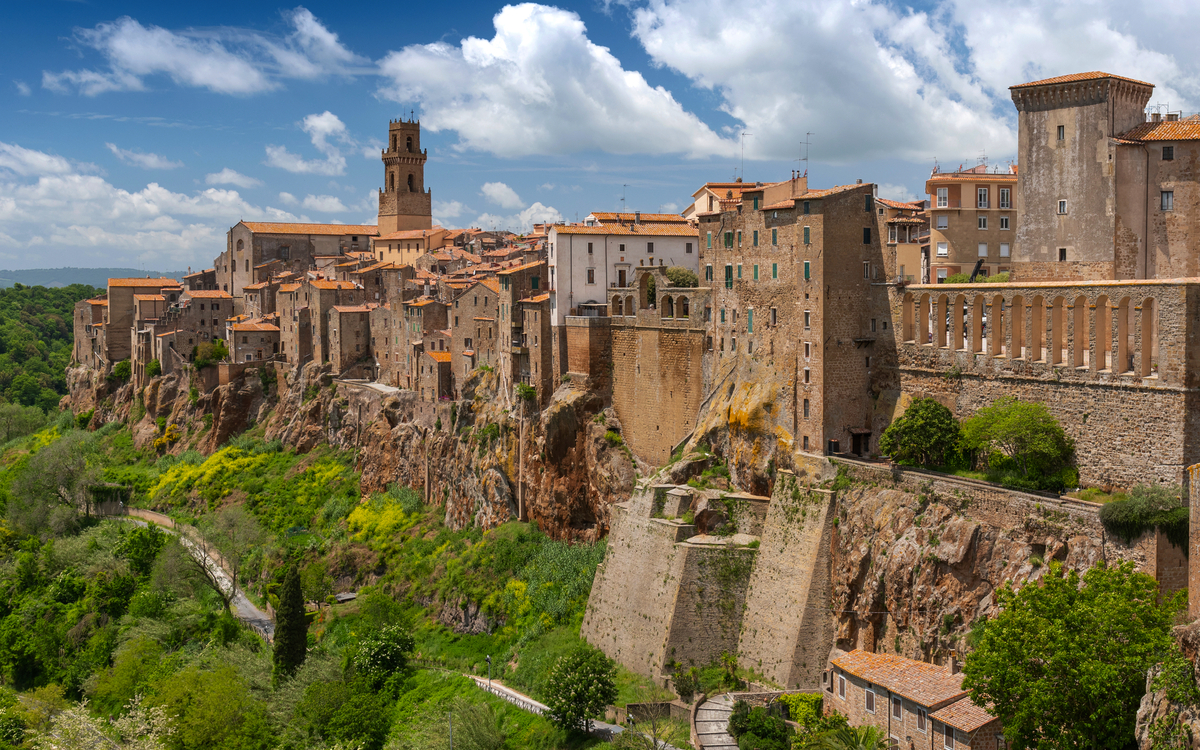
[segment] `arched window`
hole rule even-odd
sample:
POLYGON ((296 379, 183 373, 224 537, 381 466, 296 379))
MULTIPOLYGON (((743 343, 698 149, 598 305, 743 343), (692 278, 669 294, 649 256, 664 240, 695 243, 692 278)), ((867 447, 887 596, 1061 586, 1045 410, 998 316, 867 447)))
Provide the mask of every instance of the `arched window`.
POLYGON ((241 239, 239 239, 236 245, 236 249, 241 252, 244 248, 244 241, 241 239))
POLYGON ((1146 298, 1141 305, 1141 319, 1140 334, 1141 340, 1139 370, 1140 376, 1144 378, 1157 376, 1155 361, 1157 355, 1156 304, 1154 298, 1146 298))
POLYGON ((413 140, 411 136, 408 136, 406 140, 406 150, 411 153, 413 150, 413 140))
POLYGON ((414 181, 414 177, 411 173, 408 177, 408 192, 415 192, 414 181))
POLYGON ((1011 348, 1008 353, 1011 359, 1021 359, 1025 357, 1024 337, 1025 327, 1025 304, 1023 296, 1018 295, 1013 298, 1011 310, 1011 348))
POLYGON ((1130 298, 1126 297, 1119 302, 1118 311, 1118 342, 1117 357, 1113 368, 1114 372, 1134 374, 1134 335, 1136 323, 1133 317, 1134 310, 1130 298))
POLYGON ((623 316, 623 298, 619 296, 615 296, 612 300, 611 311, 611 316, 623 316))
POLYGON ((684 318, 690 318, 690 309, 688 297, 680 297, 679 302, 680 312, 679 317, 684 318))
POLYGON ((902 333, 904 341, 911 341, 915 340, 914 327, 913 321, 914 317, 914 301, 912 293, 906 293, 904 297, 902 311, 903 309, 902 333))
POLYGON ((1097 370, 1108 370, 1113 369, 1110 355, 1112 350, 1111 319, 1111 310, 1109 300, 1106 295, 1101 295, 1095 303, 1093 329, 1095 333, 1096 342, 1095 347, 1096 351, 1095 360, 1097 370))
POLYGON ((952 323, 951 350, 968 350, 968 324, 969 318, 967 310, 968 304, 965 294, 958 294, 954 301, 951 315, 952 323))
POLYGON ((633 295, 627 295, 625 303, 625 316, 634 316, 636 312, 636 308, 633 295))
POLYGON ((663 312, 663 316, 667 318, 674 318, 674 299, 670 296, 666 296, 663 301, 661 308, 663 312))
POLYGON ((934 326, 935 324, 935 333, 934 338, 937 348, 946 348, 947 344, 947 331, 949 324, 949 314, 948 305, 949 303, 947 295, 941 295, 938 299, 936 304, 934 326))

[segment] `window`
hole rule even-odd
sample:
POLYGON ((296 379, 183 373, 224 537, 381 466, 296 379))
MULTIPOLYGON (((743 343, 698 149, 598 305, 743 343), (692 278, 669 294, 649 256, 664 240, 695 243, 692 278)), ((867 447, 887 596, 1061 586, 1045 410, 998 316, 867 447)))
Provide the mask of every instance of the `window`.
POLYGON ((1065 141, 1065 126, 1059 125, 1057 128, 1057 140, 1061 141, 1065 141))
POLYGON ((872 333, 876 332, 877 328, 877 319, 870 319, 870 329, 872 333))
POLYGON ((692 244, 693 243, 689 242, 685 244, 685 253, 690 255, 693 251, 692 244))
POLYGON ((1010 223, 1010 217, 1006 216, 1003 216, 999 218, 1000 224, 1000 231, 1009 230, 1010 228, 1009 221, 1010 223))
POLYGON ((988 188, 977 188, 977 208, 989 208, 988 193, 988 188))
POLYGON ((1001 188, 1000 191, 999 208, 1004 209, 1011 209, 1011 188, 1001 188))
POLYGON ((936 229, 948 229, 948 216, 937 216, 936 229))
POLYGON ((738 229, 737 234, 737 246, 740 247, 742 246, 742 231, 738 229))
POLYGON ((804 263, 804 280, 810 280, 810 261, 805 260, 804 263))
POLYGON ((753 328, 754 312, 753 308, 747 310, 747 333, 753 333, 753 328))
POLYGON ((733 289, 733 268, 731 264, 726 264, 725 269, 725 289, 733 289))
POLYGON ((863 262, 862 266, 863 268, 863 279, 869 279, 870 270, 870 266, 869 262, 863 262))
POLYGON ((875 714, 875 693, 872 688, 868 687, 865 691, 865 709, 868 713, 875 714))
POLYGON ((811 311, 804 311, 804 328, 808 330, 811 326, 811 311))
POLYGON ((1060 262, 1065 262, 1067 259, 1067 248, 1059 248, 1058 253, 1058 258, 1060 262))
POLYGON ((803 201, 803 214, 807 215, 811 213, 810 208, 810 201, 803 201))
POLYGON ((897 696, 892 696, 892 718, 898 721, 902 719, 902 699, 897 696))
POLYGON ((778 279, 778 263, 772 263, 772 279, 778 279))
POLYGON ((770 326, 778 326, 777 308, 773 307, 770 310, 770 326))
POLYGON ((870 370, 870 357, 868 356, 866 357, 865 358, 865 365, 866 369, 870 370))
POLYGON ((984 258, 988 257, 988 243, 978 243, 978 256, 984 258))
POLYGON ((531 290, 539 290, 539 276, 531 276, 531 290))
POLYGON ((742 279, 742 264, 737 264, 737 277, 739 280, 742 279))
POLYGON ((807 398, 803 400, 803 417, 806 419, 810 417, 810 402, 807 398))
POLYGON ((653 254, 654 252, 654 243, 652 242, 648 242, 647 245, 647 250, 648 254, 653 254))
POLYGON ((705 280, 711 282, 713 279, 713 269, 711 264, 706 264, 705 271, 705 280))
POLYGON ((937 242, 936 252, 937 256, 942 257, 948 257, 948 242, 937 242))
MULTIPOLYGON (((752 246, 757 247, 759 243, 759 235, 758 230, 754 230, 752 238, 752 246)), ((756 201, 757 203, 757 198, 756 201)))
POLYGON ((1067 212, 1067 200, 1058 200, 1058 209, 1057 213, 1064 216, 1067 212))
POLYGON ((807 451, 809 448, 809 436, 805 435, 804 437, 803 435, 803 449, 807 451))
POLYGON ((733 248, 733 231, 727 231, 724 235, 724 243, 726 248, 733 248))
POLYGON ((1162 146, 1162 160, 1167 161, 1174 159, 1174 146, 1162 146))
POLYGON ((1000 257, 1005 258, 1010 257, 1010 243, 1000 243, 1000 257))
POLYGON ((712 232, 709 230, 706 234, 707 249, 712 249, 712 232))
POLYGON ((759 198, 755 197, 757 198, 753 198, 752 203, 753 210, 758 210, 759 206, 759 198))
POLYGON ((897 228, 894 226, 890 226, 888 230, 888 243, 893 244, 897 242, 897 228))
POLYGON ((916 708, 916 720, 917 730, 923 732, 927 731, 927 714, 925 708, 916 708))
POLYGON ((587 243, 587 251, 589 255, 593 254, 593 244, 594 243, 591 242, 587 243))
POLYGON ((948 276, 948 269, 944 268, 939 268, 936 275, 937 283, 944 283, 948 276))
POLYGON ((978 230, 988 230, 988 218, 986 215, 978 216, 978 230))
POLYGON ((871 228, 866 226, 863 230, 863 244, 867 245, 871 244, 871 228))
POLYGON ((873 196, 869 195, 864 195, 864 210, 867 212, 871 212, 873 208, 873 196))
POLYGON ((803 372, 804 378, 803 383, 807 384, 811 383, 811 372, 809 368, 805 368, 803 372))
POLYGON ((811 342, 804 342, 804 356, 806 360, 810 358, 811 354, 811 342))
POLYGON ((949 206, 948 195, 948 188, 941 187, 936 189, 936 207, 941 208, 945 208, 949 206))
POLYGON ((587 271, 587 284, 591 285, 595 285, 595 269, 590 267, 587 271))
POLYGON ((778 231, 776 228, 772 228, 772 245, 778 245, 778 239, 777 235, 778 231))
POLYGON ((753 280, 758 281, 759 279, 759 268, 758 264, 753 264, 753 280))
POLYGON ((1169 211, 1173 210, 1173 191, 1161 191, 1160 205, 1162 211, 1169 211))
POLYGON ((945 750, 954 750, 955 744, 954 728, 948 725, 944 725, 944 746, 945 750))
POLYGON ((810 226, 803 226, 803 244, 807 245, 810 244, 810 226))

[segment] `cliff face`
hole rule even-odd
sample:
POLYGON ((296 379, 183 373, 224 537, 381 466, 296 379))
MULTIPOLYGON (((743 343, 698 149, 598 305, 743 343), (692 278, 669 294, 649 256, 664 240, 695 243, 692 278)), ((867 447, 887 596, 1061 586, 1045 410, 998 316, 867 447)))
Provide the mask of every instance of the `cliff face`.
POLYGON ((165 448, 175 454, 191 447, 209 454, 231 437, 264 422, 267 436, 304 452, 324 442, 341 449, 356 451, 363 492, 376 492, 395 482, 421 489, 428 503, 444 506, 447 523, 455 527, 476 524, 489 528, 515 517, 533 521, 555 538, 595 541, 607 533, 609 505, 630 497, 637 471, 620 437, 621 426, 598 394, 563 386, 540 413, 529 404, 506 402, 493 373, 478 373, 463 386, 464 399, 456 402, 424 403, 412 392, 367 383, 335 381, 328 366, 311 363, 298 372, 247 370, 219 386, 213 373, 180 372, 151 379, 138 393, 131 384, 116 386, 79 367, 69 371, 70 405, 76 414, 94 409, 91 425, 130 419, 136 446, 149 447, 164 434, 157 421, 179 428, 180 438, 165 448))

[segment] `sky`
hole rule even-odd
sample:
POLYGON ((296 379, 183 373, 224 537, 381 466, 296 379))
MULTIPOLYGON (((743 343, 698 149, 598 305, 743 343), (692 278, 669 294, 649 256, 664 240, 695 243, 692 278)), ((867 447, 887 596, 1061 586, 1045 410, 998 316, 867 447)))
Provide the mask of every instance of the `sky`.
POLYGON ((1016 155, 1016 117, 1007 87, 1051 76, 1098 69, 1156 84, 1152 105, 1189 114, 1200 108, 1200 54, 1189 36, 1200 20, 1200 3, 1165 0, 1143 8, 1126 2, 932 1, 913 5, 869 0, 758 0, 585 0, 557 4, 309 2, 302 5, 220 0, 188 3, 39 0, 0 7, 0 267, 127 266, 158 270, 207 267, 224 248, 226 230, 239 220, 375 223, 388 119, 420 117, 435 221, 445 226, 527 230, 535 221, 576 220, 598 210, 680 211, 705 181, 787 179, 793 169, 808 169, 810 187, 874 181, 882 198, 921 199, 929 170, 987 163, 1004 167, 1016 155))

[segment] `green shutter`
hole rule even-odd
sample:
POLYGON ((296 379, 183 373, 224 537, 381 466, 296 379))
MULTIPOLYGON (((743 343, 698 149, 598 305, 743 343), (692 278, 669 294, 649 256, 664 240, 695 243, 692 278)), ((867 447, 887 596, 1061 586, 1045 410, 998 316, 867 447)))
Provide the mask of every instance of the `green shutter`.
POLYGON ((804 261, 804 277, 806 281, 810 279, 810 261, 804 261))
POLYGON ((720 313, 720 322, 725 324, 726 320, 726 312, 725 308, 721 308, 720 313))
POLYGON ((737 278, 740 280, 742 277, 742 264, 738 264, 737 267, 737 278))
POLYGON ((777 229, 773 228, 772 231, 772 245, 776 245, 778 244, 777 239, 777 229))
POLYGON ((753 278, 755 281, 759 280, 759 268, 758 264, 753 264, 753 278))
POLYGON ((778 264, 773 262, 772 267, 772 279, 778 279, 778 264))
POLYGON ((747 329, 748 333, 753 333, 753 309, 749 309, 747 312, 747 329))
POLYGON ((810 244, 810 227, 806 225, 803 229, 803 241, 805 245, 810 244))
POLYGON ((753 246, 757 247, 759 243, 759 235, 758 230, 753 230, 753 246))
POLYGON ((733 268, 731 264, 727 264, 725 267, 725 285, 727 289, 733 289, 733 268))
POLYGON ((725 234, 725 248, 733 248, 733 232, 728 230, 725 234))
POLYGON ((753 210, 758 210, 759 206, 759 199, 754 197, 753 202, 753 210))
POLYGON ((707 235, 707 248, 710 249, 712 248, 712 232, 708 230, 707 235))

